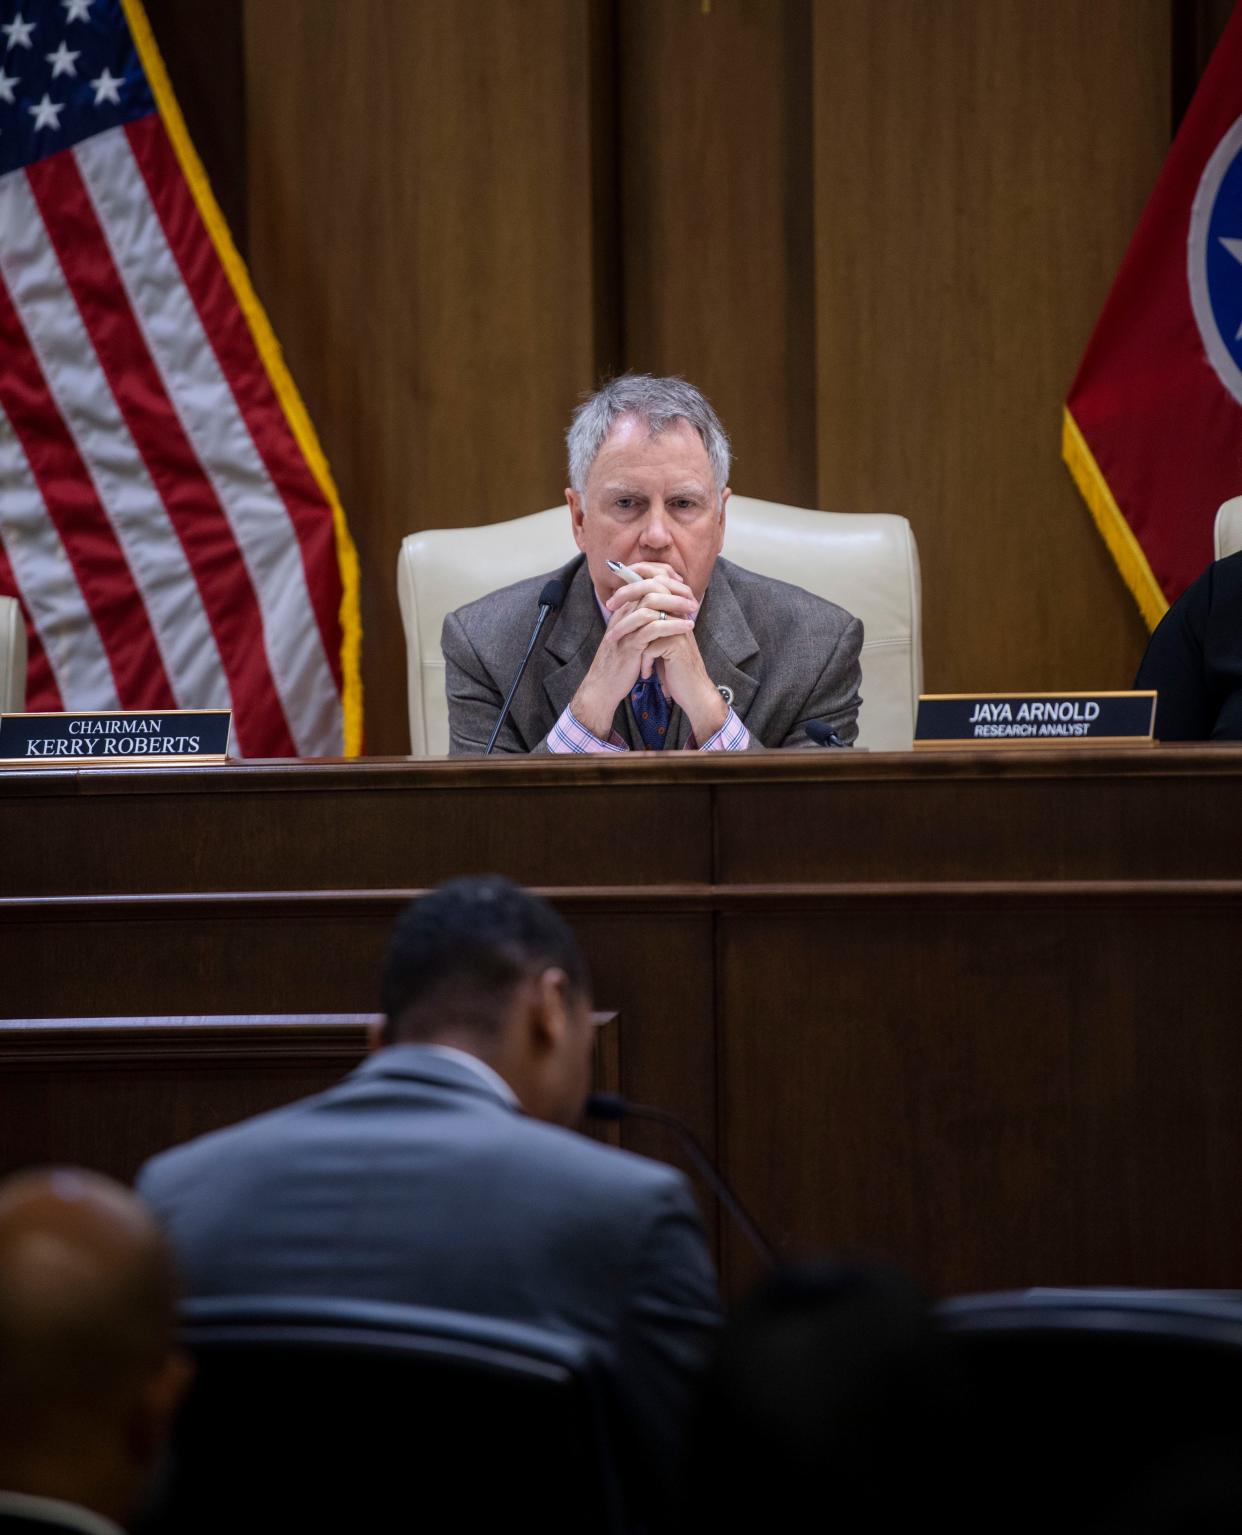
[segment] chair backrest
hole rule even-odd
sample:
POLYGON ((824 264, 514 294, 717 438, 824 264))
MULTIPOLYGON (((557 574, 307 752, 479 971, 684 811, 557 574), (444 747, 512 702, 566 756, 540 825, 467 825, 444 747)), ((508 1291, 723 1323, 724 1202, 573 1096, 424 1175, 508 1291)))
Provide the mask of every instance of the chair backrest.
POLYGON ((25 704, 27 656, 25 628, 20 606, 16 600, 10 597, 0 596, 0 712, 12 712, 24 710, 25 704))
MULTIPOLYGON (((802 587, 835 602, 862 619, 865 631, 859 745, 879 750, 901 750, 910 747, 917 698, 922 686, 921 585, 917 548, 908 520, 894 515, 829 513, 785 506, 735 495, 729 503, 724 556, 743 566, 802 587)), ((440 631, 445 615, 457 607, 518 580, 557 569, 575 554, 568 509, 563 506, 509 521, 474 528, 429 530, 409 535, 402 543, 398 564, 398 593, 406 637, 411 753, 417 756, 447 754, 449 737, 440 631)))
POLYGON ((1214 525, 1214 558, 1219 560, 1242 550, 1242 496, 1235 496, 1221 504, 1217 512, 1214 525))
POLYGON ((623 1527, 597 1366, 589 1349, 577 1339, 532 1327, 428 1308, 334 1300, 254 1298, 195 1300, 183 1307, 183 1337, 198 1370, 174 1437, 169 1480, 159 1505, 141 1524, 143 1534, 232 1529, 500 1529, 524 1511, 541 1530, 619 1532, 623 1527))
POLYGON ((972 1465, 991 1480, 993 1527, 1030 1529, 1067 1528, 1237 1528, 1242 1520, 1242 1297, 1208 1291, 1042 1290, 965 1297, 942 1303, 936 1313, 963 1371, 971 1410, 972 1465))

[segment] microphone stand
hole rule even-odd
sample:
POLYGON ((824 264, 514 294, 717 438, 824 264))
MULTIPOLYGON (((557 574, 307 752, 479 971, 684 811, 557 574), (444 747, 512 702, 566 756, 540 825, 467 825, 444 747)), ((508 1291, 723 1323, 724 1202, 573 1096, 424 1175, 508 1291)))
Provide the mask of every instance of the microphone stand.
POLYGON ((512 702, 548 615, 560 607, 562 599, 560 581, 552 580, 546 584, 541 594, 538 615, 521 663, 508 690, 486 746, 484 755, 490 755, 503 725, 508 716, 512 702))
POLYGON ((779 1265, 778 1255, 746 1210, 722 1174, 718 1171, 693 1133, 677 1116, 661 1109, 632 1103, 616 1093, 593 1093, 588 1096, 586 1110, 588 1116, 603 1120, 617 1121, 623 1118, 643 1119, 661 1125, 672 1130, 680 1140, 690 1160, 729 1212, 755 1251, 768 1267, 775 1268, 779 1265))

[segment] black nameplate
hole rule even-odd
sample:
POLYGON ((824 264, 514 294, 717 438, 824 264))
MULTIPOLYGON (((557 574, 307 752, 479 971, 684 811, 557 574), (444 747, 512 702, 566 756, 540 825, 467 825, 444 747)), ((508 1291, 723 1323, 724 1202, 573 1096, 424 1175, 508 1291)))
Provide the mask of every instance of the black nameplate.
POLYGON ((176 711, 73 712, 0 715, 0 765, 68 766, 223 762, 227 754, 231 721, 230 710, 176 711))
POLYGON ((1053 746, 1151 743, 1156 703, 1155 691, 1086 693, 1034 693, 963 695, 922 695, 919 700, 914 743, 916 747, 935 748, 1014 746, 1053 746))

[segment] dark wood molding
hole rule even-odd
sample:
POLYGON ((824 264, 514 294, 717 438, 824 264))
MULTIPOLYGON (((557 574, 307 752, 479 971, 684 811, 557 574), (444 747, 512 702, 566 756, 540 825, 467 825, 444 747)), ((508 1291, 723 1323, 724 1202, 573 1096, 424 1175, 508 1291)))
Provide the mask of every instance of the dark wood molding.
POLYGON ((268 1067, 281 1064, 332 1063, 344 1068, 355 1063, 366 1051, 369 1030, 380 1021, 380 1014, 337 1014, 305 1017, 279 1015, 49 1019, 0 1019, 0 1070, 87 1070, 213 1066, 240 1069, 257 1061, 268 1067))
MULTIPOLYGON (((367 1051, 373 1030, 383 1023, 383 1014, 161 1016, 101 1018, 0 1019, 0 1071, 30 1069, 82 1070, 214 1066, 242 1069, 258 1061, 265 1066, 321 1062, 350 1067, 367 1051)), ((591 1022, 599 1030, 597 1046, 598 1084, 602 1090, 615 1091, 619 1078, 619 1029, 616 1011, 596 1011, 591 1022)))
POLYGON ((1242 745, 1224 742, 1101 748, 1001 749, 875 753, 864 751, 626 754, 604 756, 477 758, 260 759, 190 767, 74 768, 41 770, 12 764, 0 765, 0 798, 154 794, 329 794, 344 787, 400 793, 408 789, 482 790, 494 796, 498 790, 633 785, 648 788, 655 784, 688 790, 708 785, 857 781, 1088 780, 1206 777, 1236 778, 1242 765, 1242 745))
MULTIPOLYGON (((859 883, 796 883, 591 887, 532 887, 536 893, 570 915, 810 911, 1010 908, 1014 909, 1157 909, 1167 906, 1228 909, 1242 902, 1242 880, 1170 880, 970 881, 859 883)), ((181 893, 123 896, 0 898, 0 922, 46 924, 273 920, 279 918, 369 917, 387 922, 424 890, 181 893)))

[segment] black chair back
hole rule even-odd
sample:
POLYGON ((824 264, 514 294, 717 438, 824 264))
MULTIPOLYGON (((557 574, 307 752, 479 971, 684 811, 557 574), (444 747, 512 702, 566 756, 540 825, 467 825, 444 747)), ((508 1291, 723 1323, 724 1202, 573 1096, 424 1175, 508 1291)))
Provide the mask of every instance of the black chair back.
POLYGON ((196 1360, 197 1376, 175 1435, 166 1483, 143 1535, 186 1535, 199 1531, 438 1529, 496 1531, 522 1519, 550 1532, 621 1531, 624 1521, 610 1450, 603 1383, 591 1351, 579 1340, 527 1326, 433 1309, 340 1301, 251 1298, 190 1302, 184 1309, 184 1341, 196 1360))
POLYGON ((970 1415, 970 1447, 963 1474, 989 1525, 1017 1530, 1164 1531, 1242 1530, 1242 1299, 1206 1291, 1042 1290, 964 1297, 940 1304, 936 1314, 963 1374, 970 1415))

